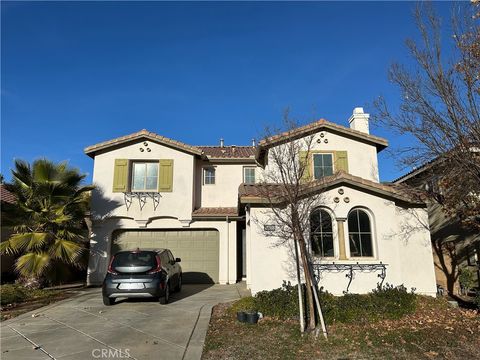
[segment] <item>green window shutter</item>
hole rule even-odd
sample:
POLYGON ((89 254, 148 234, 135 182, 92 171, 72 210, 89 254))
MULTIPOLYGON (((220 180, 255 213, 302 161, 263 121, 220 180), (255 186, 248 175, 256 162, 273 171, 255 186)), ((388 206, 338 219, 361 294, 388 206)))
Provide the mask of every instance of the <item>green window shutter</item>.
POLYGON ((299 162, 301 167, 305 165, 305 167, 302 178, 301 179, 302 181, 307 182, 312 180, 311 169, 310 171, 311 165, 311 152, 309 158, 308 155, 309 153, 306 151, 300 151, 299 154, 299 162))
POLYGON ((159 161, 159 169, 158 192, 173 192, 173 165, 174 161, 171 159, 163 159, 159 161))
POLYGON ((115 159, 114 169, 113 182, 113 192, 126 192, 128 184, 128 159, 115 159))
POLYGON ((337 151, 334 153, 335 159, 335 171, 340 171, 340 170, 345 172, 348 173, 348 156, 347 151, 337 151))

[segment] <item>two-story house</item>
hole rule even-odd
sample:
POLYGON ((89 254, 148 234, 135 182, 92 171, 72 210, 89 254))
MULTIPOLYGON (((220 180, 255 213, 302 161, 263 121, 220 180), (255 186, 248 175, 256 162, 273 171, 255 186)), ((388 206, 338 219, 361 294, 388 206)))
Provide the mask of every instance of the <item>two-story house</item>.
POLYGON ((262 175, 269 170, 269 153, 273 147, 314 135, 313 148, 308 152, 309 180, 322 179, 317 185, 309 187, 309 197, 321 193, 325 200, 311 213, 312 231, 308 235, 315 260, 315 270, 322 286, 336 295, 349 291, 364 293, 372 290, 380 281, 416 288, 417 292, 433 295, 436 291, 427 215, 424 204, 410 198, 393 185, 379 183, 377 154, 388 146, 387 140, 369 134, 368 114, 357 107, 349 120, 350 128, 321 120, 248 146, 210 146, 192 146, 175 141, 145 130, 88 147, 84 151, 94 159, 93 181, 97 188, 92 197, 93 230, 90 245, 88 284, 100 284, 105 275, 111 254, 119 249, 150 247, 168 247, 182 260, 185 282, 234 283, 243 278, 253 293, 281 286, 283 280, 295 280, 290 246, 276 246, 276 238, 269 235, 260 219, 266 218, 268 210, 260 191, 262 175))

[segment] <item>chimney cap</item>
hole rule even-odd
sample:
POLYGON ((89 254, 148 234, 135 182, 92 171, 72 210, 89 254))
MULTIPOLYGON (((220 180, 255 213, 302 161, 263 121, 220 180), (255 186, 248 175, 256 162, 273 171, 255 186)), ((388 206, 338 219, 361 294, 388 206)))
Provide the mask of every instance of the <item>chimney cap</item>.
POLYGON ((366 113, 365 114, 363 107, 356 107, 355 109, 354 107, 352 114, 349 119, 350 128, 354 130, 355 130, 369 134, 369 119, 370 115, 366 113))

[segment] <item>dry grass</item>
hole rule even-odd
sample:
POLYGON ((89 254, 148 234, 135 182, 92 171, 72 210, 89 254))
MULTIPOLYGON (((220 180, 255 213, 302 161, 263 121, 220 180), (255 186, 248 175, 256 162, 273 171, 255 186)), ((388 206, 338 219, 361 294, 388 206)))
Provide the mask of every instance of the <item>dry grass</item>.
POLYGON ((317 339, 312 335, 300 335, 297 322, 272 319, 263 319, 256 326, 239 323, 228 309, 232 304, 220 304, 214 308, 204 348, 203 359, 382 359, 471 359, 480 358, 480 315, 474 311, 450 308, 443 300, 419 297, 416 313, 398 319, 358 325, 334 324, 329 327, 329 340, 325 341, 321 336, 317 339))

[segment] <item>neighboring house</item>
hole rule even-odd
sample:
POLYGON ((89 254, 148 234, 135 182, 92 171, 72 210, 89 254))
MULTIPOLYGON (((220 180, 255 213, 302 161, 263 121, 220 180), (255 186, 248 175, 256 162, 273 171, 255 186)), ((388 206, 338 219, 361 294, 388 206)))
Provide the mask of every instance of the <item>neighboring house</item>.
POLYGON ((459 221, 453 217, 446 214, 441 204, 435 199, 442 196, 440 177, 442 162, 438 159, 434 159, 428 163, 402 176, 393 182, 397 184, 406 184, 410 186, 425 191, 431 195, 427 202, 428 206, 429 220, 437 283, 450 293, 456 295, 460 294, 460 285, 458 280, 459 270, 464 269, 469 269, 474 273, 475 283, 480 287, 480 280, 476 260, 480 258, 480 233, 462 227, 459 221))
MULTIPOLYGON (((1 236, 0 241, 2 242, 8 239, 12 233, 12 229, 5 225, 5 212, 8 211, 8 207, 16 203, 16 198, 14 194, 7 190, 3 184, 0 184, 0 203, 2 219, 1 222, 1 236)), ((3 280, 8 280, 12 279, 14 275, 13 271, 14 257, 9 255, 1 254, 1 276, 3 280)))
POLYGON ((85 153, 94 159, 93 182, 97 187, 92 196, 92 233, 88 274, 88 284, 100 284, 105 276, 111 254, 119 249, 142 247, 166 247, 172 249, 174 255, 181 258, 186 282, 234 283, 244 278, 252 293, 281 286, 283 280, 295 280, 292 255, 288 246, 276 246, 276 239, 268 234, 268 226, 262 225, 262 219, 268 216, 259 181, 268 169, 269 149, 314 133, 315 139, 309 162, 309 174, 312 184, 305 195, 312 197, 322 191, 325 205, 314 210, 311 216, 312 224, 317 224, 311 234, 315 271, 320 278, 320 285, 334 294, 341 294, 345 291, 364 293, 370 291, 382 282, 416 288, 417 292, 432 295, 436 293, 432 254, 425 205, 408 197, 395 186, 379 183, 377 154, 388 146, 387 140, 369 134, 368 116, 358 107, 350 119, 350 128, 321 120, 262 141, 256 146, 216 146, 192 146, 175 141, 145 130, 85 148, 85 153))

